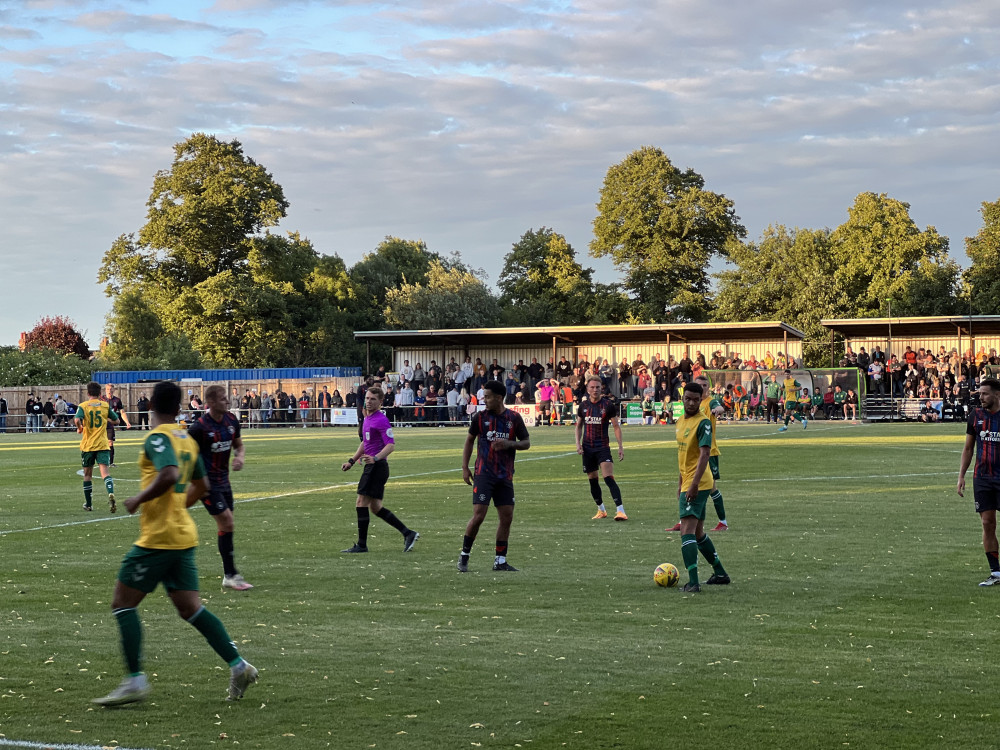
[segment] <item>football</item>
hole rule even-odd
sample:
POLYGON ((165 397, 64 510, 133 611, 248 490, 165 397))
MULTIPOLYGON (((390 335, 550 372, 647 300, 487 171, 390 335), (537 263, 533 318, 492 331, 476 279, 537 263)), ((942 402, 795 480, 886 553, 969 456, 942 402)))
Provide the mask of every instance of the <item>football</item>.
POLYGON ((676 585, 679 579, 679 572, 676 566, 670 563, 663 563, 656 568, 654 572, 654 580, 656 584, 662 587, 672 587, 676 585))

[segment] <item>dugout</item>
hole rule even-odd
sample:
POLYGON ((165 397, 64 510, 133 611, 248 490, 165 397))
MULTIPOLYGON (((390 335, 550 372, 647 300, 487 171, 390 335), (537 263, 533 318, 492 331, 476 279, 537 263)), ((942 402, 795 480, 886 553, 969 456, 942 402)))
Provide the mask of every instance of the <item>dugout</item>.
POLYGON ((563 355, 574 364, 584 358, 593 363, 599 357, 616 364, 625 359, 630 363, 639 358, 646 362, 658 354, 665 360, 672 356, 679 361, 687 356, 693 359, 701 352, 708 362, 717 350, 724 356, 739 354, 745 360, 752 356, 761 361, 768 352, 775 356, 780 352, 801 362, 803 332, 783 322, 761 321, 755 322, 543 327, 408 330, 404 331, 356 331, 354 337, 368 345, 367 372, 372 372, 370 351, 372 343, 387 345, 392 349, 391 371, 398 372, 405 359, 413 366, 419 361, 426 371, 431 359, 443 368, 453 356, 460 364, 467 355, 474 361, 478 357, 488 366, 495 357, 504 368, 510 368, 522 359, 526 365, 534 358, 544 365, 550 359, 557 362, 563 355))
MULTIPOLYGON (((866 378, 862 377, 860 370, 854 366, 845 368, 793 369, 790 374, 804 388, 808 388, 810 396, 814 395, 817 391, 821 394, 825 393, 828 387, 840 386, 845 393, 851 388, 858 396, 859 402, 863 403, 866 378)), ((784 370, 759 370, 753 371, 731 370, 706 370, 705 374, 709 377, 710 388, 724 390, 731 383, 734 387, 740 384, 749 395, 763 397, 764 385, 772 375, 780 386, 785 378, 784 370)))

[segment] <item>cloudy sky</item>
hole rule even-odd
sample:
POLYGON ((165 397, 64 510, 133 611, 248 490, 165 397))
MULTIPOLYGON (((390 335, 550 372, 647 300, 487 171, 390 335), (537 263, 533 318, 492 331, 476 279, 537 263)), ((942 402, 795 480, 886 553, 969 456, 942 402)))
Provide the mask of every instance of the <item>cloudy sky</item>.
POLYGON ((616 277, 608 261, 587 258, 598 194, 607 168, 641 145, 659 146, 681 168, 692 167, 706 178, 708 188, 731 197, 752 239, 770 224, 817 228, 840 225, 857 193, 873 190, 907 202, 919 227, 931 225, 950 238, 952 255, 965 265, 964 240, 981 227, 980 203, 1000 199, 1000 4, 981 0, 842 0, 828 5, 791 0, 645 0, 403 1, 243 0, 21 0, 0 4, 0 345, 12 344, 43 315, 68 315, 96 347, 109 304, 95 278, 102 256, 117 235, 141 228, 154 173, 171 165, 173 144, 200 130, 236 140, 281 183, 291 207, 281 230, 299 230, 321 253, 338 254, 352 265, 388 235, 424 240, 433 251, 460 254, 496 282, 503 256, 526 230, 546 225, 563 234, 603 281, 616 277))

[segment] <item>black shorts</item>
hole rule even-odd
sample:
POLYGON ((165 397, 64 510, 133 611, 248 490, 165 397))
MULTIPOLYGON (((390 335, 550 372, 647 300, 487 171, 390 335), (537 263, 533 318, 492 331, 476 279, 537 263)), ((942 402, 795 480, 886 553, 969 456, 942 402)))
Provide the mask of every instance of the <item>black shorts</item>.
POLYGON ((383 499, 385 486, 389 478, 389 471, 388 462, 383 459, 370 464, 365 464, 357 489, 357 494, 379 500, 383 499))
POLYGON ((583 472, 588 474, 592 472, 598 471, 602 463, 613 463, 610 446, 599 448, 589 449, 585 447, 582 456, 583 472))
POLYGON ((110 442, 115 440, 115 428, 113 424, 109 422, 106 428, 107 438, 110 442))
POLYGON ((977 513, 993 510, 1000 510, 1000 479, 982 478, 973 478, 973 484, 975 508, 977 513))
POLYGON ((202 498, 202 502, 209 514, 213 516, 219 515, 227 510, 233 511, 234 501, 231 487, 219 485, 213 483, 208 494, 202 498))
POLYGON ((487 475, 475 475, 473 482, 473 505, 488 505, 492 499, 494 506, 513 506, 515 502, 514 488, 511 479, 496 479, 487 475))

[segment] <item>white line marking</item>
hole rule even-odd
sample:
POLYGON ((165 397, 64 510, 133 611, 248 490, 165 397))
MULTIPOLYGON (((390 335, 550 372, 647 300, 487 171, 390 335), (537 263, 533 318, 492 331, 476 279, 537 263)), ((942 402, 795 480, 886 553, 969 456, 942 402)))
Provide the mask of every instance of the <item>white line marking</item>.
POLYGON ((108 750, 113 747, 116 750, 140 750, 135 748, 127 748, 123 746, 115 745, 94 745, 51 743, 42 743, 30 741, 16 740, 12 740, 0 738, 0 747, 29 748, 43 750, 108 750))

